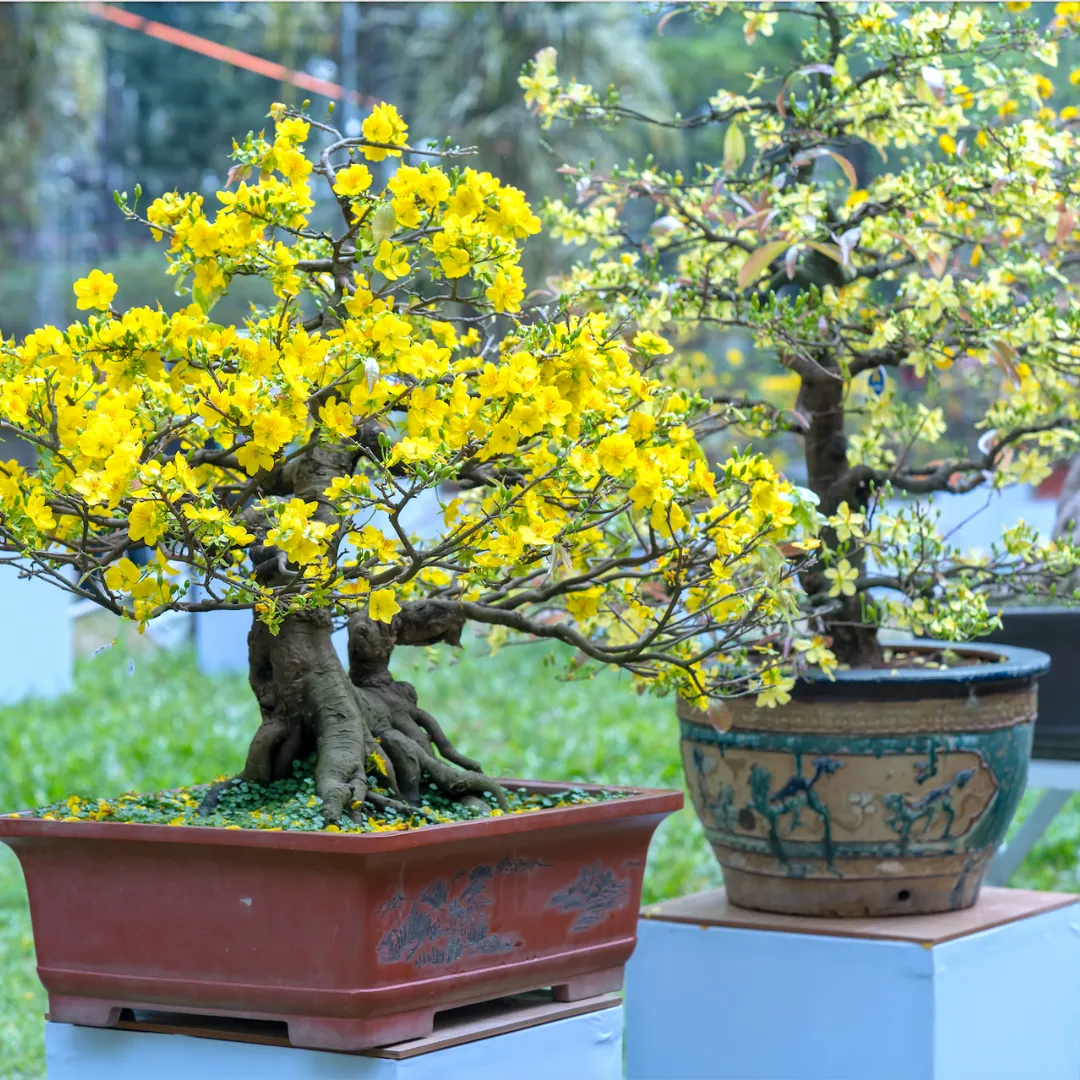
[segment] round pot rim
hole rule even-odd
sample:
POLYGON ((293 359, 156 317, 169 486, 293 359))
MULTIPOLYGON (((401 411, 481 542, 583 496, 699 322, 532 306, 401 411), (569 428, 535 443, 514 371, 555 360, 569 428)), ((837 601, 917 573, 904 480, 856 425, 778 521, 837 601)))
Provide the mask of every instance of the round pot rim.
MULTIPOLYGON (((951 686, 1000 682, 1036 678, 1049 672, 1051 661, 1047 653, 1038 650, 990 643, 960 643, 920 639, 909 643, 898 643, 889 647, 897 651, 928 652, 946 648, 960 655, 974 658, 997 657, 997 662, 982 662, 936 669, 902 667, 890 668, 857 668, 834 671, 835 682, 853 686, 924 685, 951 686)), ((817 686, 833 684, 833 680, 821 671, 810 671, 801 676, 800 682, 817 686)))

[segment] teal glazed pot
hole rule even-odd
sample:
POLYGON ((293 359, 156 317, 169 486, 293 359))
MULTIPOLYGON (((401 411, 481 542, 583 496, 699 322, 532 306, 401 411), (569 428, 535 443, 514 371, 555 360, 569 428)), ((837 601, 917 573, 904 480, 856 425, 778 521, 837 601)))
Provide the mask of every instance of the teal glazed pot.
MULTIPOLYGON (((940 669, 916 667, 839 671, 834 682, 819 674, 798 681, 788 704, 774 709, 756 707, 753 697, 730 700, 731 726, 721 731, 680 700, 683 765, 694 806, 722 867, 728 899, 739 906, 780 913, 825 916, 880 916, 958 910, 975 904, 988 863, 1001 844, 1024 790, 1037 708, 1037 679, 1049 669, 1049 658, 1042 652, 996 645, 947 646, 973 662, 940 669)), ((943 645, 924 641, 908 650, 931 651, 943 645)))

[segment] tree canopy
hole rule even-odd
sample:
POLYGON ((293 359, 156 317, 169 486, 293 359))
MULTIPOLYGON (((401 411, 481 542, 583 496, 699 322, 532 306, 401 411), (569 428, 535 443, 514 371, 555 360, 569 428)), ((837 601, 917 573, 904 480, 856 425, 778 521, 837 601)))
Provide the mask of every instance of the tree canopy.
POLYGON ((0 433, 24 439, 38 450, 34 468, 0 463, 0 559, 142 623, 167 610, 250 609, 271 634, 307 613, 352 620, 354 636, 382 625, 399 644, 455 640, 464 621, 565 642, 590 662, 619 665, 655 689, 678 687, 689 696, 755 690, 772 699, 798 605, 792 566, 777 544, 813 544, 814 498, 781 478, 762 455, 744 454, 712 473, 697 439, 728 421, 665 374, 672 346, 652 329, 627 330, 617 317, 528 304, 519 262, 523 242, 541 226, 521 192, 464 163, 466 150, 411 147, 406 122, 390 104, 373 108, 357 138, 281 105, 272 107, 273 134, 253 133, 237 145, 228 185, 214 198, 169 192, 140 209, 139 194, 118 203, 166 246, 169 271, 191 302, 173 315, 151 307, 120 308, 112 275, 96 269, 73 286, 84 321, 5 341, 0 352, 0 433), (244 275, 263 279, 269 301, 239 326, 212 320, 215 301, 244 275), (443 491, 438 535, 411 536, 402 522, 418 497, 443 491), (311 224, 318 184, 341 224, 333 233, 311 224), (378 161, 396 167, 380 191, 368 165, 378 161), (752 647, 764 664, 746 664, 752 647))
POLYGON ((801 54, 786 67, 762 66, 739 88, 722 88, 692 113, 661 118, 627 107, 614 87, 605 92, 559 75, 554 50, 541 51, 520 80, 541 122, 643 123, 680 131, 689 144, 697 131, 723 130, 722 157, 679 172, 633 162, 612 170, 568 165, 574 196, 545 206, 550 229, 589 253, 563 284, 561 301, 578 314, 600 313, 681 343, 704 331, 747 334, 755 344, 754 369, 789 373, 799 393, 793 409, 782 408, 768 392, 739 399, 711 392, 720 410, 739 409, 742 431, 758 445, 781 432, 795 432, 803 441, 808 481, 828 519, 823 553, 803 572, 806 602, 842 662, 874 662, 879 656, 875 628, 883 625, 958 642, 985 632, 997 622, 989 598, 1003 590, 1069 598, 1061 582, 1077 564, 1078 550, 1063 541, 1046 543, 1021 521, 975 553, 958 551, 939 531, 925 500, 894 504, 891 496, 922 496, 1039 480, 1076 447, 1080 415, 1075 382, 1080 369, 1080 308, 1075 304, 1079 255, 1077 105, 1051 106, 1060 43, 1075 35, 1079 5, 1061 4, 1041 22, 1029 5, 745 4, 707 3, 672 8, 663 19, 722 18, 740 23, 748 46, 792 24, 802 39, 801 54), (934 455, 947 423, 933 388, 943 384, 986 405, 970 447, 961 454, 934 455), (924 388, 921 399, 897 391, 901 368, 924 388), (647 230, 633 227, 634 215, 644 203, 654 211, 647 230), (868 149, 881 160, 873 171, 852 164, 868 149))

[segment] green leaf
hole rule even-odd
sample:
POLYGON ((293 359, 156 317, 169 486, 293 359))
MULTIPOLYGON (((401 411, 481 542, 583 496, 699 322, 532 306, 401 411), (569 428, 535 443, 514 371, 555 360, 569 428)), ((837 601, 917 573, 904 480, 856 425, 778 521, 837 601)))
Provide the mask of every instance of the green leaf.
POLYGON ((725 133, 723 149, 723 166, 726 171, 733 172, 737 171, 744 161, 746 156, 746 145, 745 138, 738 123, 732 122, 725 133))

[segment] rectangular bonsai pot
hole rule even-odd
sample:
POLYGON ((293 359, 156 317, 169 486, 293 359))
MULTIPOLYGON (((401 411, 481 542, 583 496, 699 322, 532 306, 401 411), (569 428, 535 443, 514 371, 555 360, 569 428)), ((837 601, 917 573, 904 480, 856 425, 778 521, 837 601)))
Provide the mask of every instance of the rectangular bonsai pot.
MULTIPOLYGON (((0 818, 0 839, 17 853, 26 879, 40 977, 49 995, 50 1020, 100 1026, 116 1024, 123 1007, 284 1021, 294 1046, 353 1051, 429 1034, 436 1011, 552 985, 558 1000, 572 1000, 620 988, 624 964, 633 951, 647 849, 657 824, 684 803, 678 791, 606 788, 633 792, 615 800, 386 833, 342 834, 42 820, 24 814, 0 818)), ((505 781, 535 791, 564 791, 568 785, 505 781)))

